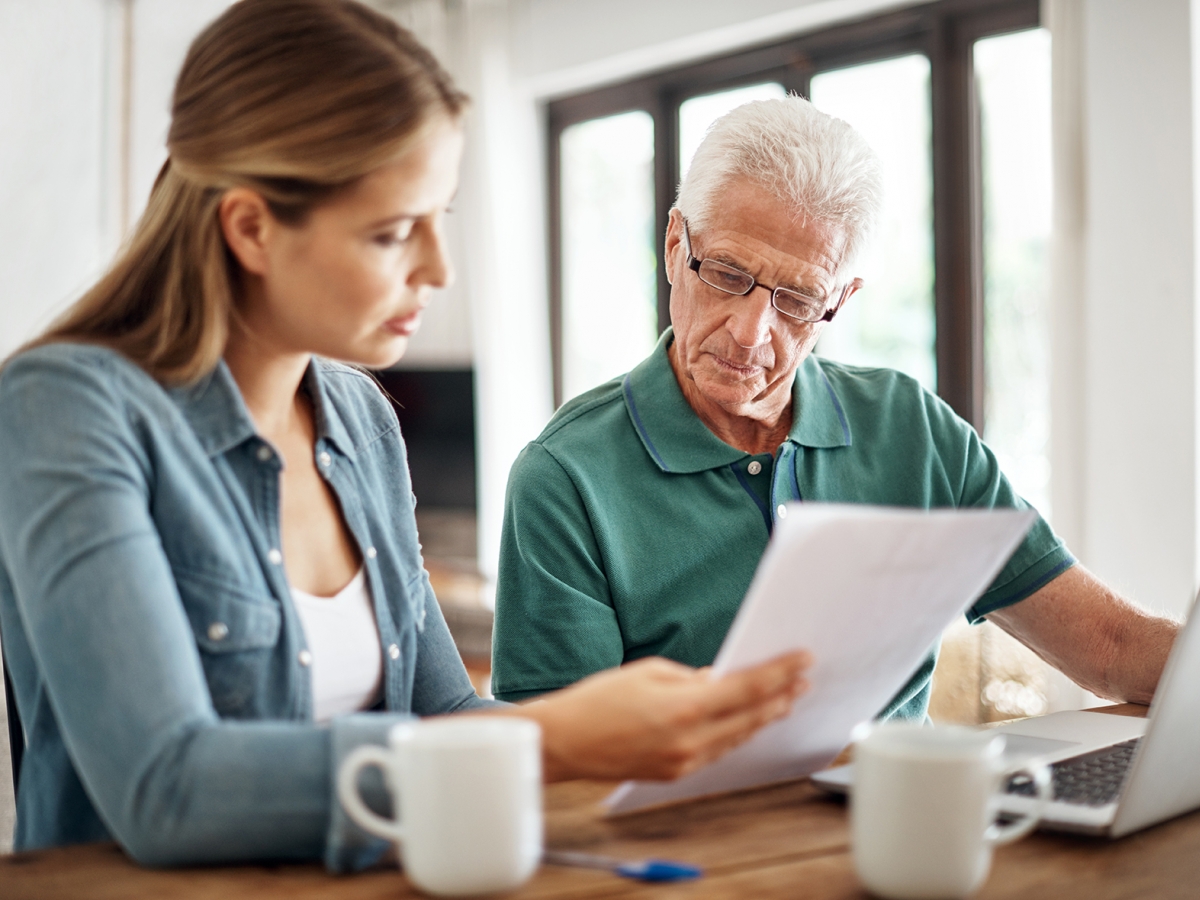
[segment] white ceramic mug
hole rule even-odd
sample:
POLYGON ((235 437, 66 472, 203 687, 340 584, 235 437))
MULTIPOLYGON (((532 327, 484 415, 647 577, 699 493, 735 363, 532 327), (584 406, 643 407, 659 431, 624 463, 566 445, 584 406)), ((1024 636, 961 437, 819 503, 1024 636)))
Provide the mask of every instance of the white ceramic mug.
POLYGON ((367 831, 396 843, 408 878, 422 891, 443 896, 462 896, 510 890, 524 883, 538 867, 543 849, 542 791, 540 728, 535 722, 523 719, 481 715, 444 718, 398 724, 390 730, 388 746, 364 745, 348 754, 338 774, 338 795, 348 815, 367 831), (396 821, 377 815, 364 804, 358 789, 358 777, 362 767, 377 765, 383 772, 398 817, 396 821))
POLYGON ((913 723, 880 723, 863 730, 855 744, 850 813, 855 871, 870 891, 885 898, 964 898, 982 886, 990 869, 993 847, 1016 840, 1032 830, 1051 795, 1049 770, 1040 764, 1009 769, 1003 761, 1004 736, 985 731, 953 726, 931 727, 913 723), (1031 814, 1006 826, 994 823, 1006 777, 1024 771, 1034 783, 1039 800, 1031 814))

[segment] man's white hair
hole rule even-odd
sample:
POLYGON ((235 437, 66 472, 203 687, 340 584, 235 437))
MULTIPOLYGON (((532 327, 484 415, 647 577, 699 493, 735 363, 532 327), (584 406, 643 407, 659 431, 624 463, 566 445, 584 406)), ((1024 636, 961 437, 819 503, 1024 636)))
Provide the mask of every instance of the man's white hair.
POLYGON ((721 191, 732 181, 747 178, 778 197, 796 221, 814 220, 845 228, 847 242, 839 270, 853 264, 868 238, 881 205, 882 181, 879 159, 863 138, 845 122, 818 111, 810 102, 794 94, 785 98, 746 103, 720 118, 709 128, 680 187, 676 204, 695 233, 719 223, 721 191))

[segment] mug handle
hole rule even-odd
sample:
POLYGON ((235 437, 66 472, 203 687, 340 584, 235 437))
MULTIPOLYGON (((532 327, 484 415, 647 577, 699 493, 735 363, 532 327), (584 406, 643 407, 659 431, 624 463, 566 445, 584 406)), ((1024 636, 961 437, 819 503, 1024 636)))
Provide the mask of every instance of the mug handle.
POLYGON ((1044 812, 1047 804, 1053 799, 1050 769, 1046 764, 1029 764, 1019 768, 1003 772, 1005 776, 1024 774, 1029 776, 1034 785, 1037 798, 1036 806, 1020 819, 1005 825, 991 824, 985 833, 984 838, 987 843, 993 846, 1008 844, 1028 834, 1036 827, 1044 812))
POLYGON ((401 841, 404 837, 404 830, 399 822, 381 816, 369 809, 363 801, 358 789, 358 777, 361 770, 370 765, 378 766, 386 775, 392 756, 386 748, 369 744, 357 747, 348 754, 339 769, 337 783, 338 797, 349 817, 367 832, 390 841, 401 841))

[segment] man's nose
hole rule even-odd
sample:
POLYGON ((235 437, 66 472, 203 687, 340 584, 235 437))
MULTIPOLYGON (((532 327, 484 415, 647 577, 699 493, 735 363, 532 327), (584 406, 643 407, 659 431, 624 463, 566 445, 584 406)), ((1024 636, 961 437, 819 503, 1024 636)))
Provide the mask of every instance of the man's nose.
POLYGON ((770 327, 775 313, 771 302, 772 292, 762 285, 755 285, 751 292, 734 302, 732 311, 726 324, 726 328, 739 346, 748 349, 757 347, 770 342, 770 327))

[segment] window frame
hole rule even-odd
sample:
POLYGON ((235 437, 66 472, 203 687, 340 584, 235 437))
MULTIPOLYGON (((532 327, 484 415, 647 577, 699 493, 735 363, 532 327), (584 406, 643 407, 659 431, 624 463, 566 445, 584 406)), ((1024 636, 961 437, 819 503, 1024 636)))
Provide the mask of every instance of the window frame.
POLYGON ((566 127, 592 119, 635 110, 649 112, 655 125, 655 245, 659 331, 669 325, 669 286, 664 269, 662 242, 679 179, 678 110, 683 101, 703 94, 768 81, 778 81, 786 90, 807 97, 813 76, 829 70, 921 52, 930 60, 934 262, 937 392, 958 414, 982 433, 984 421, 984 340, 983 223, 979 109, 973 69, 973 44, 979 39, 1040 26, 1039 0, 941 0, 834 26, 547 102, 550 332, 555 406, 563 402, 563 320, 560 138, 566 127))

